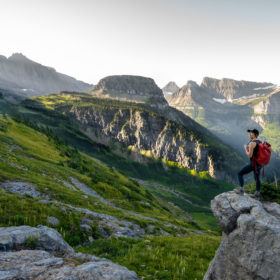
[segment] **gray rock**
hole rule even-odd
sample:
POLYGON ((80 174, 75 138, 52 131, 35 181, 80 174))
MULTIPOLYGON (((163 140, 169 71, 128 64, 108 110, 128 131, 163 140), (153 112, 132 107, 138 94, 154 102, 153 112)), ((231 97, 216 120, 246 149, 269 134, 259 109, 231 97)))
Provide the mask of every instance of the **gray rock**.
POLYGON ((69 258, 65 259, 55 256, 47 252, 39 250, 24 250, 16 252, 10 252, 0 253, 0 280, 21 279, 36 279, 40 280, 65 279, 71 279, 75 280, 84 279, 107 280, 137 280, 138 278, 135 272, 129 270, 108 260, 105 260, 93 257, 92 258, 86 257, 81 254, 73 255, 73 259, 69 258), (75 265, 75 260, 80 262, 85 261, 85 263, 79 265, 75 265))
POLYGON ((73 253, 73 249, 65 242, 60 234, 55 230, 51 228, 44 226, 39 226, 35 228, 28 226, 20 226, 16 227, 0 227, 0 251, 6 251, 13 250, 19 248, 27 248, 30 246, 34 247, 38 249, 42 249, 51 252, 59 252, 64 254, 73 253))
POLYGON ((50 225, 54 226, 58 226, 60 222, 56 217, 50 216, 47 218, 47 223, 50 225))
POLYGON ((218 219, 223 230, 223 238, 214 258, 211 263, 203 280, 220 280, 224 279, 235 280, 260 280, 264 279, 279 280, 280 268, 280 204, 267 202, 263 203, 252 198, 248 195, 241 196, 232 191, 217 195, 211 202, 211 207, 214 214, 218 219))
POLYGON ((101 196, 95 191, 91 188, 85 184, 81 182, 77 179, 73 177, 70 177, 71 182, 74 186, 85 194, 91 196, 98 198, 101 202, 107 204, 111 205, 113 204, 109 201, 105 199, 101 196))
POLYGON ((56 230, 42 226, 35 228, 27 226, 19 226, 21 227, 0 228, 0 280, 29 279, 47 280, 58 279, 71 279, 75 280, 84 279, 107 280, 137 280, 138 278, 135 272, 131 271, 124 267, 105 259, 96 257, 88 254, 76 253, 62 238, 56 230), (25 247, 28 247, 27 241, 31 238, 37 241, 36 246, 37 250, 26 250, 25 247))
POLYGON ((97 223, 101 234, 104 233, 104 237, 112 236, 119 237, 137 237, 145 235, 145 230, 141 228, 138 224, 128 221, 119 219, 113 216, 106 214, 95 212, 88 209, 84 208, 75 207, 70 205, 67 205, 69 209, 73 210, 77 212, 83 213, 87 217, 82 220, 81 225, 86 224, 90 225, 92 220, 95 223, 97 223), (109 229, 109 233, 107 229, 109 229))
POLYGON ((9 192, 17 194, 24 196, 29 196, 35 198, 44 196, 39 192, 37 191, 35 186, 32 184, 27 182, 13 181, 6 181, 0 185, 0 189, 1 188, 9 192))

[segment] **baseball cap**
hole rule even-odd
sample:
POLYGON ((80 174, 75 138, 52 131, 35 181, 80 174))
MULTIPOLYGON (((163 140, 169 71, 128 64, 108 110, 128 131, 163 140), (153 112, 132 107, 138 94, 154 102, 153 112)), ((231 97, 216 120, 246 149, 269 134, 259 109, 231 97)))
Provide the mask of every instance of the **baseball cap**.
POLYGON ((259 134, 259 130, 258 130, 254 128, 255 129, 248 129, 247 132, 251 132, 255 134, 257 137, 259 134))

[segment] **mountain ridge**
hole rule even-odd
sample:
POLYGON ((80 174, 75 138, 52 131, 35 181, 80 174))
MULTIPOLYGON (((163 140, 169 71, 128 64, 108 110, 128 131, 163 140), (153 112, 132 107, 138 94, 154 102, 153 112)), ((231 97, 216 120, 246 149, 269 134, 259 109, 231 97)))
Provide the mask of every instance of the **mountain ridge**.
POLYGON ((95 96, 102 98, 108 98, 126 101, 134 102, 147 103, 153 107, 164 107, 169 106, 165 99, 162 90, 157 86, 155 82, 152 78, 134 75, 112 75, 102 78, 90 93, 95 96))
POLYGON ((13 53, 10 57, 0 56, 0 88, 9 90, 25 97, 46 94, 63 90, 80 91, 87 91, 91 89, 92 85, 85 83, 67 75, 57 72, 53 67, 45 66, 30 59, 20 53, 13 53))
MULTIPOLYGON (((217 79, 205 77, 201 85, 196 84, 192 86, 188 83, 182 87, 179 91, 171 95, 167 100, 170 106, 176 108, 192 118, 211 131, 222 140, 236 149, 242 151, 243 144, 247 142, 246 130, 253 127, 259 129, 264 137, 270 137, 267 139, 274 142, 276 147, 276 152, 280 151, 277 141, 278 136, 277 132, 279 125, 279 114, 280 104, 279 99, 280 95, 279 90, 279 86, 271 83, 262 83, 247 81, 239 81, 231 79, 217 79)), ((272 157, 277 160, 277 153, 272 157)))

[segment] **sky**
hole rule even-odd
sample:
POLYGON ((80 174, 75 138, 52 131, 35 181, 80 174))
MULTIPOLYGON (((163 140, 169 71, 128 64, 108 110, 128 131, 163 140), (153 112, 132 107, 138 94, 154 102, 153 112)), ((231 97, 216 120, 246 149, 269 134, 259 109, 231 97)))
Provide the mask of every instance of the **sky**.
POLYGON ((219 78, 231 78, 240 80, 265 81, 280 84, 279 68, 280 64, 280 1, 275 0, 132 0, 0 0, 0 54, 8 56, 16 52, 22 53, 31 59, 45 65, 53 67, 58 71, 95 85, 102 78, 109 75, 122 74, 140 75, 153 78, 161 88, 169 81, 175 81, 180 87, 189 80, 196 80, 199 84, 204 76, 219 78))

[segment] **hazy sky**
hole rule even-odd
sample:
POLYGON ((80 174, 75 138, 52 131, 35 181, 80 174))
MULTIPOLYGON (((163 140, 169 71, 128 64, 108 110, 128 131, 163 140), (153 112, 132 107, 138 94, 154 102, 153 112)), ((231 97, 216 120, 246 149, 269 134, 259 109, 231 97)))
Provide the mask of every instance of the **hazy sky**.
POLYGON ((8 56, 15 52, 21 52, 37 62, 56 68, 56 70, 94 84, 102 77, 114 74, 133 74, 153 77, 160 87, 172 79, 180 85, 191 79, 201 83, 202 77, 207 76, 219 78, 226 77, 245 80, 268 81, 280 84, 280 1, 275 0, 123 0, 0 0, 0 54, 8 56))

